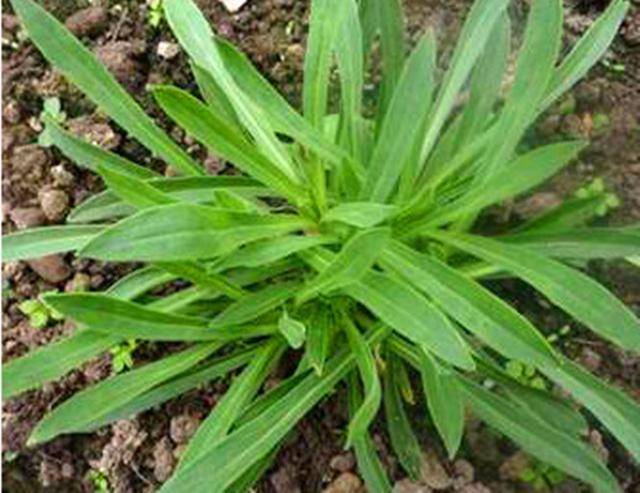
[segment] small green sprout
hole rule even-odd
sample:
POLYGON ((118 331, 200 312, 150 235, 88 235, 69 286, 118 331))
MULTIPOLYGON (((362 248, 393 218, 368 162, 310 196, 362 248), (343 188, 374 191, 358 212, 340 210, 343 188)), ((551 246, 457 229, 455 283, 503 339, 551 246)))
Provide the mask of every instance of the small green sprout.
POLYGON ((101 471, 95 470, 91 470, 88 475, 89 479, 94 487, 94 493, 110 493, 108 480, 105 475, 101 471))
POLYGON ((56 321, 60 321, 64 319, 64 315, 63 315, 54 309, 45 304, 41 299, 30 299, 22 302, 18 305, 18 309, 29 318, 29 322, 32 327, 39 329, 46 327, 51 320, 56 321))
POLYGON ((162 0, 150 0, 148 3, 149 8, 147 18, 147 22, 152 28, 157 29, 159 26, 164 16, 163 13, 162 0))
POLYGON ((532 459, 531 465, 522 472, 520 479, 524 482, 531 484, 536 491, 547 490, 554 486, 558 485, 566 479, 566 475, 551 465, 538 461, 532 459))
POLYGON ((589 184, 579 189, 575 193, 576 198, 584 199, 601 196, 605 199, 596 211, 597 215, 602 217, 606 215, 609 211, 618 207, 621 205, 620 199, 613 193, 606 190, 604 180, 600 177, 598 177, 589 184))
POLYGON ((113 370, 116 374, 121 373, 127 369, 131 369, 134 365, 132 355, 138 346, 137 341, 133 339, 130 339, 125 342, 112 348, 110 351, 112 355, 112 366, 113 370))
MULTIPOLYGON (((41 122, 44 122, 45 117, 51 118, 55 123, 63 123, 66 119, 66 112, 62 111, 60 99, 56 97, 52 97, 44 100, 43 107, 39 118, 41 122)), ((49 147, 53 145, 53 140, 50 134, 50 130, 45 126, 38 138, 38 142, 41 147, 49 147)))
POLYGON ((618 62, 614 62, 607 60, 603 60, 601 64, 611 72, 615 74, 622 74, 626 72, 626 65, 622 63, 618 62))
POLYGON ((546 384, 543 378, 539 376, 539 375, 534 367, 515 360, 512 360, 507 362, 505 369, 510 376, 524 385, 541 390, 546 390, 546 384))

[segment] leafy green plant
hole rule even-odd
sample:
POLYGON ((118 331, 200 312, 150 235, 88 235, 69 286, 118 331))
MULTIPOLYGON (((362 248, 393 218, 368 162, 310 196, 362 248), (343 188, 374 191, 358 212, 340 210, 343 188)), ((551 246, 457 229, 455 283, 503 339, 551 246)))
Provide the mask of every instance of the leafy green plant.
POLYGON ((163 15, 162 0, 151 0, 147 2, 148 6, 148 10, 147 19, 148 25, 153 28, 158 28, 163 19, 163 15))
POLYGON ((121 373, 127 369, 133 368, 134 364, 132 354, 138 348, 138 343, 134 339, 130 339, 122 343, 117 345, 110 349, 112 356, 112 368, 115 373, 121 373))
POLYGON ((108 480, 106 476, 100 471, 96 470, 91 470, 88 475, 88 477, 92 484, 94 488, 94 493, 108 493, 110 492, 108 480))
MULTIPOLYGON (((59 321, 64 320, 65 316, 38 298, 23 301, 18 305, 18 309, 25 315, 28 317, 30 325, 35 328, 41 329, 47 326, 50 321, 59 321)), ((40 296, 45 296, 49 293, 44 293, 40 296)))
POLYGON ((574 159, 587 143, 571 140, 524 151, 518 145, 528 127, 599 60, 616 33, 629 4, 616 0, 559 63, 563 8, 560 0, 534 0, 518 57, 514 83, 504 95, 500 90, 511 49, 507 0, 479 0, 471 10, 444 76, 437 74, 435 35, 428 31, 407 57, 399 0, 313 0, 305 64, 301 114, 294 110, 237 49, 217 36, 191 0, 163 0, 164 17, 191 60, 201 98, 169 85, 151 88, 158 105, 191 136, 242 172, 243 176, 211 176, 153 122, 86 48, 32 0, 11 0, 33 41, 47 58, 132 137, 183 175, 172 179, 73 137, 53 117, 46 120, 54 144, 74 162, 99 174, 109 189, 75 208, 66 225, 23 231, 3 238, 6 262, 68 251, 103 261, 139 261, 147 264, 102 293, 48 294, 46 302, 81 325, 77 333, 4 366, 4 394, 7 398, 52 380, 123 341, 181 341, 184 349, 112 377, 56 406, 33 431, 29 444, 42 443, 62 434, 82 433, 145 410, 200 385, 240 369, 227 392, 195 435, 163 492, 245 491, 259 478, 298 421, 338 386, 347 386, 351 419, 346 436, 370 491, 391 491, 368 430, 383 407, 393 446, 406 473, 418 476, 421 450, 405 408, 412 376, 420 380, 431 420, 451 457, 462 445, 465 408, 539 459, 606 492, 620 491, 617 481, 583 438, 587 425, 582 413, 548 390, 530 387, 503 370, 506 360, 517 360, 566 390, 638 459, 640 455, 640 411, 634 401, 561 355, 530 321, 484 286, 487 277, 518 277, 598 335, 634 352, 640 350, 640 322, 612 293, 575 267, 592 258, 638 258, 640 228, 592 228, 603 194, 580 196, 498 236, 483 235, 474 225, 482 210, 538 186, 574 159), (374 113, 363 110, 362 95, 373 39, 379 38, 382 75, 374 113), (273 389, 261 391, 266 378, 284 355, 301 355, 296 371, 273 389), (335 61, 340 85, 340 105, 330 111, 328 91, 335 61), (187 286, 165 297, 149 296, 149 292, 177 280, 188 281, 187 286), (458 109, 461 92, 469 90, 465 105, 458 109), (495 383, 490 390, 481 384, 488 379, 495 383))
POLYGON ((536 491, 547 491, 561 483, 566 479, 565 474, 555 468, 551 465, 543 463, 539 461, 533 460, 530 466, 523 471, 520 478, 523 482, 530 483, 536 491))
MULTIPOLYGON (((66 120, 66 113, 62 111, 60 99, 56 97, 51 97, 44 100, 43 105, 43 109, 40 115, 40 121, 44 123, 47 117, 60 124, 66 120)), ((49 129, 45 126, 45 127, 38 137, 38 144, 44 147, 49 147, 53 145, 53 140, 49 134, 49 129)))

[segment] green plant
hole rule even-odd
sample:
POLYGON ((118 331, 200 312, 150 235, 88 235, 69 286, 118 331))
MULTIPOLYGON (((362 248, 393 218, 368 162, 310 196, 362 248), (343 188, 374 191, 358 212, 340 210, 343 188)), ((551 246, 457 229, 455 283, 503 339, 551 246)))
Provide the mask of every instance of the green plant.
POLYGON ((512 88, 502 97, 500 90, 511 47, 507 0, 479 0, 471 10, 445 76, 437 77, 435 36, 428 31, 407 58, 398 0, 313 0, 304 72, 303 113, 298 115, 234 47, 216 36, 191 0, 164 0, 165 18, 190 58, 203 100, 172 86, 151 88, 159 106, 189 134, 249 176, 205 176, 203 168, 166 136, 84 47, 32 0, 11 0, 34 42, 51 62, 131 135, 184 176, 170 179, 73 137, 51 118, 46 121, 55 145, 69 158, 101 175, 109 190, 76 207, 66 225, 24 231, 4 238, 4 259, 9 261, 68 251, 104 261, 140 261, 148 263, 104 292, 48 295, 45 301, 83 326, 75 335, 5 365, 4 392, 7 398, 57 377, 124 340, 188 342, 189 347, 101 382, 56 407, 34 430, 29 444, 41 443, 62 434, 86 432, 149 408, 197 386, 243 368, 189 444, 173 477, 162 487, 163 492, 246 491, 266 469, 296 423, 337 386, 347 385, 351 421, 346 435, 370 491, 391 491, 367 428, 383 406, 395 451, 408 474, 419 476, 421 450, 402 401, 414 398, 408 374, 420 379, 431 419, 451 457, 461 445, 466 408, 541 460, 604 491, 620 491, 614 477, 582 438, 587 426, 582 413, 552 393, 523 384, 502 369, 506 360, 517 360, 567 390, 634 455, 640 459, 640 412, 629 396, 599 380, 560 354, 525 317, 482 285, 487 277, 519 277, 592 331, 630 351, 640 350, 640 322, 619 299, 572 265, 594 258, 637 258, 640 241, 639 227, 604 229, 590 226, 603 195, 577 197, 499 236, 489 237, 473 229, 481 210, 539 185, 578 155, 586 143, 570 141, 522 151, 517 146, 530 124, 595 64, 613 38, 628 8, 627 1, 615 0, 566 57, 557 64, 562 28, 561 0, 533 0, 512 88), (374 116, 364 116, 361 97, 370 48, 379 34, 382 75, 374 116), (260 392, 269 373, 292 347, 302 355, 296 371, 272 390, 260 392), (340 83, 340 105, 333 114, 327 108, 329 81, 335 59, 340 83), (144 294, 180 278, 191 285, 165 297, 151 297, 144 294), (469 98, 460 110, 456 104, 469 79, 469 98), (490 390, 480 384, 489 378, 494 384, 490 390))
MULTIPOLYGON (((18 309, 25 315, 28 317, 30 325, 35 328, 40 329, 46 327, 51 320, 56 321, 64 320, 64 315, 59 312, 38 298, 36 299, 30 299, 23 301, 18 305, 18 309)), ((49 293, 43 293, 41 297, 45 296, 49 293)), ((48 292, 52 294, 56 292, 48 292)))
MULTIPOLYGON (((61 103, 58 97, 52 97, 44 100, 43 105, 43 109, 40 115, 40 121, 44 123, 47 118, 49 118, 58 123, 63 123, 66 119, 66 113, 61 108, 61 103)), ((38 144, 44 147, 49 147, 53 145, 53 140, 49 134, 49 129, 45 126, 45 127, 38 137, 38 144)))
POLYGON ((155 29, 158 28, 163 18, 163 13, 162 0, 151 0, 147 2, 148 6, 148 10, 147 19, 148 25, 155 29))
POLYGON ((94 493, 108 493, 110 492, 108 480, 106 476, 100 471, 96 470, 89 470, 88 477, 92 484, 94 488, 94 493))
POLYGON ((530 483, 536 491, 544 490, 547 491, 561 483, 566 479, 565 474, 555 468, 551 465, 543 463, 534 459, 529 467, 524 470, 521 475, 520 478, 523 482, 530 483))
POLYGON ((134 364, 132 355, 138 346, 138 342, 133 339, 129 339, 123 343, 117 345, 110 349, 112 356, 112 368, 115 373, 122 373, 124 370, 133 368, 134 364))

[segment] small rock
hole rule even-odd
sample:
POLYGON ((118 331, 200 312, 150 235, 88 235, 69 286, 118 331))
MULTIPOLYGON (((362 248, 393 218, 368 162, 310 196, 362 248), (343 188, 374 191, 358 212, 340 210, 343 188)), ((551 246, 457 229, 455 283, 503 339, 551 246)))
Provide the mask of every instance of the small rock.
POLYGON ((561 196, 553 192, 538 192, 516 203, 513 210, 521 217, 525 219, 532 217, 540 213, 558 205, 562 202, 561 196))
POLYGON ((560 127, 562 122, 562 116, 557 114, 552 114, 547 117, 540 123, 537 126, 537 130, 541 137, 547 138, 551 138, 557 136, 560 127))
POLYGON ((135 54, 139 51, 135 45, 131 42, 123 41, 113 41, 98 47, 95 52, 97 57, 118 80, 120 82, 130 87, 137 85, 140 79, 141 72, 139 63, 134 58, 135 54))
POLYGON ((336 478, 328 487, 323 490, 323 493, 361 493, 363 486, 362 482, 358 476, 350 472, 345 472, 336 478))
POLYGON ((88 290, 91 286, 91 280, 90 276, 84 273, 79 272, 74 275, 74 277, 66 284, 65 289, 66 292, 83 292, 88 290))
POLYGON ((62 187, 70 187, 74 184, 75 178, 73 174, 68 171, 62 163, 51 168, 51 174, 53 178, 56 185, 62 187))
POLYGON ((355 457, 351 452, 347 452, 342 454, 337 455, 331 458, 329 465, 333 469, 340 472, 345 472, 353 470, 355 466, 355 457))
POLYGON ((22 117, 22 113, 19 104, 14 100, 9 100, 5 105, 3 109, 2 115, 3 119, 6 123, 14 125, 19 123, 22 117))
POLYGON ((221 0, 221 1, 225 7, 229 12, 235 12, 239 10, 247 1, 248 0, 221 0))
POLYGON ((459 489, 473 482, 475 475, 475 471, 473 466, 468 460, 460 459, 456 460, 453 466, 454 467, 455 475, 453 481, 453 485, 454 489, 459 489))
POLYGON ((277 493, 300 493, 301 490, 295 477, 295 471, 289 465, 285 465, 278 468, 274 473, 269 476, 269 481, 277 493))
POLYGON ((519 481, 523 473, 526 469, 530 467, 530 461, 527 455, 520 451, 518 451, 503 462, 499 469, 500 478, 504 480, 519 481))
POLYGON ((153 450, 154 466, 154 475, 157 481, 162 482, 166 481, 172 474, 175 464, 175 459, 173 453, 173 449, 170 441, 167 437, 163 437, 160 441, 157 442, 153 450))
POLYGON ((11 160, 11 164, 16 171, 25 172, 29 172, 47 165, 49 161, 48 155, 44 149, 37 145, 33 144, 27 144, 15 148, 11 160))
POLYGON ((393 486, 393 493, 431 493, 432 491, 428 486, 424 485, 414 482, 406 478, 397 482, 393 486))
POLYGON ((82 116, 68 121, 68 128, 70 132, 106 150, 112 150, 119 146, 121 142, 121 137, 107 123, 94 121, 90 116, 82 116))
POLYGON ((636 11, 635 15, 629 14, 626 24, 622 31, 622 35, 627 44, 634 47, 640 45, 640 11, 636 11))
POLYGON ((591 371, 596 371, 600 367, 602 360, 601 355, 588 347, 584 347, 582 350, 578 359, 579 363, 583 365, 586 368, 591 371))
POLYGON ((55 254, 42 257, 38 259, 33 259, 28 261, 29 266, 44 280, 53 283, 58 283, 67 279, 71 274, 71 270, 67 263, 64 260, 61 255, 55 254))
POLYGON ((444 467, 438 458, 435 452, 430 451, 422 455, 423 459, 420 472, 422 480, 426 485, 435 490, 446 489, 452 485, 452 478, 447 473, 444 467))
POLYGON ((594 429, 589 431, 588 439, 590 443, 597 453, 606 464, 609 459, 610 453, 606 447, 603 442, 603 438, 600 432, 594 429))
POLYGON ((4 30, 8 32, 12 32, 17 31, 20 27, 20 22, 17 16, 9 14, 2 14, 2 26, 4 30))
POLYGON ((43 225, 46 221, 46 217, 40 208, 36 207, 29 207, 25 208, 17 208, 10 210, 9 215, 10 218, 19 229, 24 229, 43 225))
POLYGON ((69 207, 69 197, 66 192, 56 189, 44 190, 40 195, 40 204, 45 216, 52 221, 59 221, 65 217, 69 207))
POLYGON ((99 33, 106 27, 108 19, 108 14, 105 8, 98 6, 93 6, 77 11, 66 19, 65 24, 68 29, 77 36, 94 35, 99 33))
POLYGON ((170 60, 176 57, 180 53, 180 48, 178 44, 172 42, 162 41, 158 43, 156 52, 158 56, 166 60, 170 60))
POLYGON ((197 430, 200 424, 200 420, 187 414, 177 416, 172 418, 170 424, 170 435, 172 440, 177 444, 182 444, 187 443, 197 430))
POLYGON ((562 133, 568 137, 575 138, 584 138, 588 137, 589 133, 582 118, 576 114, 570 114, 565 116, 562 123, 561 128, 562 133))
POLYGON ((460 493, 492 493, 491 489, 479 482, 466 485, 460 489, 460 493))
POLYGON ((224 164, 221 159, 213 154, 208 154, 203 163, 204 166, 207 172, 212 175, 217 175, 221 172, 224 167, 224 164))

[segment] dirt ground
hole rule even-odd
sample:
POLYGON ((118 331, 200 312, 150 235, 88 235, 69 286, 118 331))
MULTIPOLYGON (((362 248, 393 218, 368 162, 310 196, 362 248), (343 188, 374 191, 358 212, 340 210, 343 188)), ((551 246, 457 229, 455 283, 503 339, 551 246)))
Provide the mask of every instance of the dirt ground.
MULTIPOLYGON (((119 422, 94 434, 65 437, 34 449, 26 449, 25 441, 36 422, 59 401, 111 374, 111 355, 106 354, 55 382, 4 403, 3 440, 4 488, 9 493, 98 491, 101 478, 108 482, 108 492, 154 492, 170 474, 181 449, 224 392, 225 382, 212 383, 129 421, 119 422)), ((45 98, 58 97, 71 129, 109 149, 161 170, 163 166, 107 119, 48 66, 25 37, 7 2, 3 0, 2 80, 3 232, 63 222, 70 209, 101 189, 99 179, 75 167, 56 151, 36 145, 41 126, 38 118, 45 98)), ((640 220, 640 2, 635 1, 611 52, 569 96, 542 118, 531 138, 547 141, 564 137, 589 137, 593 143, 568 170, 525 199, 495 211, 498 219, 524 218, 569 196, 579 187, 599 176, 622 202, 603 222, 624 225, 640 220)), ((175 44, 164 21, 157 27, 150 26, 150 9, 145 1, 43 0, 45 6, 74 30, 174 137, 215 174, 225 166, 163 117, 144 89, 148 83, 167 82, 194 90, 185 56, 175 44)), ((434 489, 471 493, 533 491, 520 475, 532 462, 504 439, 470 417, 460 457, 448 462, 420 403, 412 411, 421 431, 430 486, 406 481, 390 449, 383 426, 375 425, 375 442, 399 493, 428 493, 434 489)), ((338 391, 303 419, 256 490, 279 493, 354 493, 364 491, 352 454, 342 451, 347 416, 344 395, 338 391)), ((199 1, 218 33, 235 42, 292 102, 298 103, 308 10, 307 0, 250 0, 237 14, 230 14, 215 0, 199 1)), ((55 323, 43 329, 34 328, 18 308, 19 303, 49 290, 104 289, 133 267, 106 264, 57 255, 36 261, 5 264, 3 270, 3 356, 5 362, 73 331, 72 324, 55 323)), ((624 389, 640 401, 640 357, 619 350, 583 330, 520 282, 504 282, 492 286, 551 334, 568 325, 568 335, 561 335, 565 351, 600 376, 624 389)), ((435 28, 446 53, 455 37, 470 3, 466 0, 406 0, 407 23, 412 40, 429 25, 435 28)), ((640 473, 626 452, 594 422, 588 439, 606 459, 626 491, 640 493, 640 473)), ((591 264, 591 272, 636 310, 640 312, 640 272, 612 262, 591 264)), ((604 0, 568 0, 566 4, 566 43, 569 47, 608 3, 604 0)), ((160 345, 145 345, 134 353, 136 363, 154 358, 165 349, 160 345)), ((575 481, 567 479, 550 488, 559 492, 588 491, 575 481)), ((516 26, 525 16, 524 0, 511 7, 516 26)))

